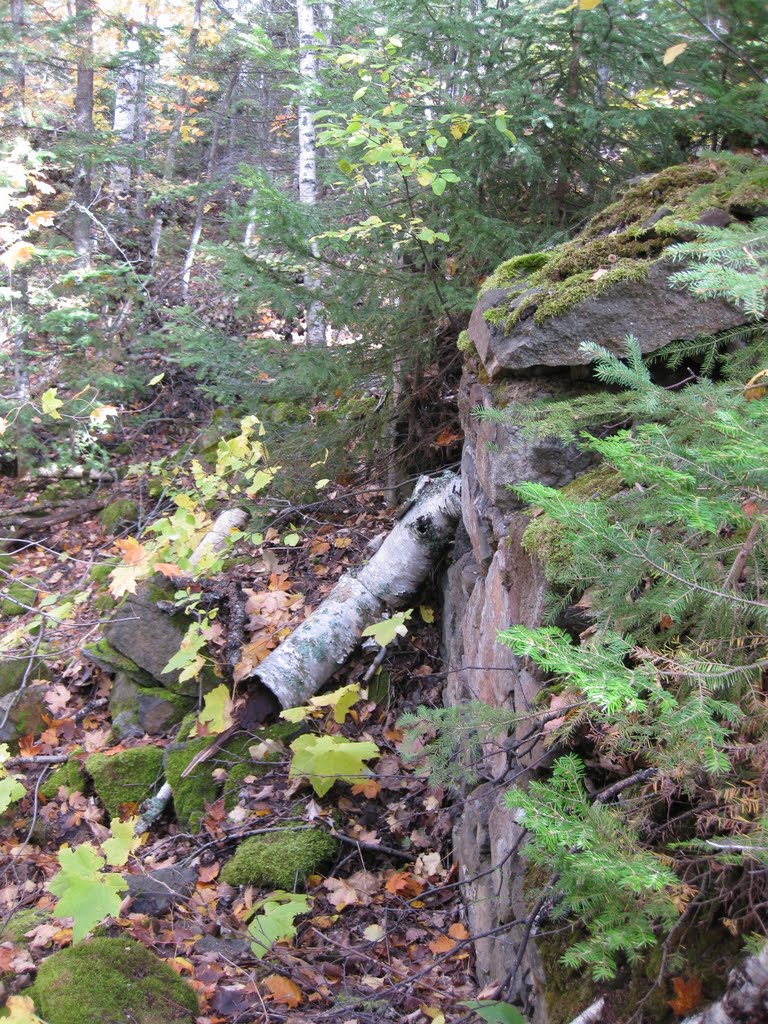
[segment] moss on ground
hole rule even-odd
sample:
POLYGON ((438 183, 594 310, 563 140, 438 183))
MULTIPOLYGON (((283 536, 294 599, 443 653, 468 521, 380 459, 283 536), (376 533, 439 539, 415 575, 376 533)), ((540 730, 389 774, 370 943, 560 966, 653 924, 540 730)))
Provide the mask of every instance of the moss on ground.
POLYGON ((53 772, 44 782, 40 788, 41 795, 49 800, 55 799, 58 793, 59 788, 63 786, 69 793, 74 792, 84 793, 88 783, 88 776, 80 762, 75 755, 82 750, 78 748, 71 753, 68 761, 53 772))
POLYGON ((37 591, 32 580, 22 579, 11 583, 4 587, 4 594, 0 602, 0 616, 12 617, 24 614, 30 609, 34 607, 37 596, 37 591))
POLYGON ((50 923, 51 917, 51 911, 35 907, 18 910, 5 924, 0 933, 0 942, 12 941, 16 946, 23 946, 27 944, 25 934, 40 925, 50 923))
POLYGON ((18 690, 26 674, 27 680, 41 679, 46 680, 50 677, 45 663, 41 660, 34 658, 31 669, 27 672, 29 659, 24 657, 18 658, 0 658, 0 698, 18 690))
POLYGON ((246 839, 238 848, 233 858, 225 864, 221 874, 222 880, 232 885, 252 884, 265 888, 293 891, 303 886, 308 876, 322 870, 331 864, 338 851, 338 841, 320 827, 304 827, 295 831, 278 832, 246 839))
POLYGON ((138 806, 152 794, 162 776, 163 768, 163 751, 153 746, 145 746, 123 751, 110 757, 103 754, 93 754, 86 761, 85 768, 93 780, 95 790, 111 817, 119 816, 121 805, 128 804, 138 806))
POLYGON ((747 157, 711 153, 695 163, 672 167, 631 184, 621 198, 596 215, 575 239, 547 251, 518 255, 500 265, 484 284, 481 292, 504 287, 508 293, 503 301, 485 312, 486 320, 508 333, 519 320, 532 316, 537 326, 549 318, 559 316, 583 300, 596 297, 617 282, 645 280, 652 264, 662 258, 666 247, 692 234, 680 222, 693 223, 707 211, 719 210, 730 216, 755 216, 765 207, 768 190, 768 168, 760 161, 747 157))
POLYGON ((41 964, 35 984, 26 992, 34 1001, 36 1012, 49 1024, 116 1024, 127 1020, 137 1024, 192 1024, 200 1009, 194 990, 169 967, 143 946, 129 939, 119 938, 95 938, 56 953, 41 964))

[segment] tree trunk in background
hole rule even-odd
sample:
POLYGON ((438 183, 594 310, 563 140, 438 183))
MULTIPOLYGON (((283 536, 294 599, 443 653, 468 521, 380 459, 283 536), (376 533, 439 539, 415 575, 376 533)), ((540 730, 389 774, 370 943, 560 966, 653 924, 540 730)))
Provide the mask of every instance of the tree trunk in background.
MULTIPOLYGON (((314 92, 318 79, 318 64, 315 50, 316 42, 315 35, 316 29, 315 10, 309 0, 297 0, 298 33, 300 57, 299 70, 302 81, 302 89, 298 112, 299 146, 299 198, 301 203, 311 207, 317 202, 316 136, 312 113, 314 102, 314 92)), ((304 275, 304 286, 307 292, 306 313, 306 344, 313 347, 324 347, 326 343, 326 325, 323 307, 316 294, 322 282, 315 270, 307 270, 304 275)), ((317 259, 319 252, 316 242, 311 244, 312 255, 317 259)))
POLYGON ((73 196, 75 207, 73 230, 73 244, 78 269, 83 270, 90 268, 92 243, 92 223, 89 213, 92 196, 92 183, 90 146, 92 142, 93 130, 94 73, 93 64, 93 11, 92 0, 76 0, 76 8, 78 57, 75 105, 75 129, 77 137, 78 151, 74 173, 73 196))
MULTIPOLYGON (((215 117, 204 183, 210 186, 214 179, 222 124, 229 110, 233 94, 240 74, 241 67, 240 62, 232 73, 224 94, 221 98, 215 117)), ((187 304, 192 269, 196 251, 201 236, 206 202, 210 195, 210 188, 203 187, 198 197, 193 228, 183 267, 182 282, 182 303, 187 304)))
POLYGON ((139 109, 140 73, 138 54, 140 49, 135 26, 128 26, 129 37, 125 45, 115 77, 115 98, 112 129, 117 141, 120 162, 112 164, 110 172, 110 187, 114 197, 127 195, 131 186, 132 166, 135 156, 133 149, 136 139, 137 118, 139 109))
MULTIPOLYGON (((162 177, 163 184, 169 182, 173 177, 175 166, 176 152, 181 136, 182 127, 189 99, 189 89, 185 86, 181 90, 176 108, 176 113, 167 146, 162 177)), ((194 13, 187 54, 187 72, 197 50, 202 18, 202 0, 195 0, 194 13)), ((161 206, 154 218, 151 241, 150 273, 153 272, 159 249, 164 219, 164 214, 161 206)))

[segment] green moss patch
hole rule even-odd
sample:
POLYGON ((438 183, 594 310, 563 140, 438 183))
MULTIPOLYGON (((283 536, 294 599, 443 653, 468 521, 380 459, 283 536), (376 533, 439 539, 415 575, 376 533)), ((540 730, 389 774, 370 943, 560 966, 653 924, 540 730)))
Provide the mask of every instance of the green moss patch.
POLYGON ((200 1009, 194 990, 170 968, 145 948, 132 940, 120 938, 96 938, 61 951, 42 963, 35 984, 26 992, 34 1001, 36 1012, 49 1024, 111 1024, 128 1020, 136 1024, 192 1024, 200 1009))
POLYGON ((252 884, 265 888, 293 891, 303 886, 308 876, 326 868, 331 864, 338 851, 338 842, 321 827, 304 827, 295 831, 278 832, 249 838, 239 846, 234 857, 224 865, 221 875, 222 880, 232 885, 252 884))
POLYGON ((86 770, 93 780, 95 790, 111 817, 119 816, 121 806, 125 804, 138 805, 152 794, 162 776, 163 768, 163 751, 152 746, 146 746, 124 751, 109 757, 102 754, 93 754, 86 760, 86 770))
POLYGON ((249 755, 249 748, 267 739, 287 740, 296 736, 304 727, 289 723, 277 723, 259 730, 254 734, 241 734, 229 741, 213 759, 200 765, 186 778, 181 778, 181 774, 196 754, 213 742, 211 737, 202 737, 189 740, 184 739, 192 727, 194 716, 189 716, 183 720, 178 735, 181 742, 167 750, 165 760, 165 777, 171 787, 177 820, 185 828, 196 829, 204 817, 206 804, 215 801, 223 792, 228 810, 237 803, 237 797, 244 778, 250 775, 259 776, 268 770, 267 762, 280 759, 277 755, 268 757, 262 762, 254 762, 249 755), (214 778, 214 771, 222 767, 228 767, 228 775, 224 784, 214 778))
POLYGON ((37 589, 32 585, 34 581, 22 579, 4 587, 4 594, 0 602, 0 616, 12 617, 24 614, 30 609, 34 607, 37 596, 37 589))
POLYGON ((717 210, 729 216, 755 216, 765 207, 768 190, 768 169, 760 160, 723 154, 710 154, 696 163, 672 167, 632 184, 621 198, 594 217, 580 234, 571 241, 544 252, 521 254, 501 264, 483 285, 483 292, 496 287, 508 290, 504 302, 486 311, 485 319, 508 333, 519 320, 532 316, 537 326, 550 317, 557 317, 585 299, 593 298, 619 282, 644 280, 652 264, 662 258, 666 247, 688 236, 681 222, 693 223, 705 213, 717 210))
MULTIPOLYGON (((566 538, 566 531, 560 523, 549 515, 544 514, 533 520, 524 532, 522 542, 526 552, 537 557, 542 563, 546 577, 553 585, 570 583, 570 567, 572 559, 572 549, 566 538)), ((577 478, 561 489, 561 493, 572 500, 586 501, 605 498, 617 494, 622 488, 623 482, 617 471, 610 466, 600 465, 577 478)))
POLYGON ((26 933, 43 924, 50 923, 51 917, 49 910, 32 907, 17 911, 8 921, 0 932, 0 942, 10 941, 19 946, 25 946, 29 940, 25 940, 26 933))
MULTIPOLYGON (((53 772, 44 782, 40 788, 40 793, 48 800, 55 799, 61 786, 69 792, 84 792, 88 784, 88 776, 78 759, 71 755, 69 760, 53 772)), ((73 754, 78 752, 73 750, 73 754)))
POLYGON ((103 508, 99 515, 99 523, 106 534, 113 534, 122 529, 131 528, 138 523, 140 516, 139 507, 135 501, 125 498, 114 500, 103 508))

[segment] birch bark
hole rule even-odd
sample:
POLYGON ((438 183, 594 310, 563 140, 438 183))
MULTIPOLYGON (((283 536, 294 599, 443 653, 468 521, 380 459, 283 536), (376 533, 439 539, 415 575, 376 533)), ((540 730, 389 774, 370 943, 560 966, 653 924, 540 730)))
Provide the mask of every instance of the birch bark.
MULTIPOLYGON (((317 143, 312 111, 318 78, 318 66, 315 34, 317 29, 315 9, 310 0, 297 0, 298 35, 299 45, 299 70, 302 83, 298 112, 299 156, 299 198, 301 203, 311 207, 317 203, 317 143)), ((306 270, 304 276, 304 286, 307 294, 306 309, 306 344, 312 347, 324 347, 326 343, 326 322, 322 303, 317 296, 321 282, 316 270, 306 270)), ((313 258, 317 260, 319 256, 318 245, 313 242, 310 247, 313 258)))
POLYGON ((76 255, 75 262, 78 269, 85 270, 90 267, 92 246, 92 222, 89 212, 92 196, 92 163, 89 150, 93 134, 94 75, 93 58, 93 9, 92 0, 76 0, 76 10, 78 58, 75 103, 75 128, 77 136, 77 155, 74 174, 73 197, 75 206, 73 228, 73 245, 76 255))

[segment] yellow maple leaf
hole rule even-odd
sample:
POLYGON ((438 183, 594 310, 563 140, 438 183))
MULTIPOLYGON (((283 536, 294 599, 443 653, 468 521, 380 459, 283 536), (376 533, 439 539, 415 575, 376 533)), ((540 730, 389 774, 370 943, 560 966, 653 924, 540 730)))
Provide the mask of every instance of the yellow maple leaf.
POLYGON ((110 416, 118 417, 118 409, 113 405, 103 405, 95 408, 90 411, 89 415, 91 422, 95 425, 100 425, 106 422, 110 416))
POLYGON ((32 243, 20 240, 16 242, 0 256, 0 262, 11 272, 17 265, 22 264, 30 260, 36 253, 36 247, 32 243))
POLYGON ((54 222, 55 212, 48 210, 38 210, 28 215, 27 223, 30 229, 37 229, 41 227, 52 227, 54 222))
POLYGON ((110 574, 109 592, 114 598, 118 599, 122 597, 127 593, 136 593, 137 587, 137 582, 141 575, 137 570, 137 566, 130 566, 122 565, 115 568, 110 574))

